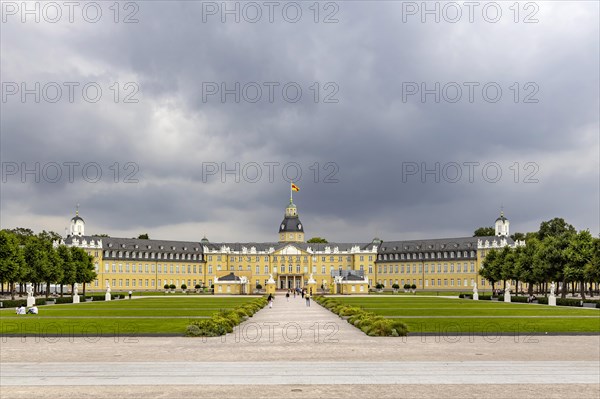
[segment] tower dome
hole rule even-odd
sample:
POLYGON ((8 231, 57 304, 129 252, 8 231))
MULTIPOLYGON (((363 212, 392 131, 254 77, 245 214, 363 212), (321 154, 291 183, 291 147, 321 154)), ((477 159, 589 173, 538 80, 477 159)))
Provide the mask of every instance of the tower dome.
POLYGON ((504 215, 503 211, 501 211, 500 216, 496 219, 495 224, 495 235, 501 237, 508 237, 509 235, 509 221, 504 215))
POLYGON ((291 198, 290 201, 286 208, 284 218, 279 227, 279 242, 304 242, 304 231, 303 226, 299 218, 296 205, 293 202, 291 198))
POLYGON ((79 216, 78 209, 79 205, 77 205, 76 211, 76 215, 72 218, 71 218, 69 230, 69 235, 72 236, 84 236, 85 234, 85 223, 83 219, 79 216))

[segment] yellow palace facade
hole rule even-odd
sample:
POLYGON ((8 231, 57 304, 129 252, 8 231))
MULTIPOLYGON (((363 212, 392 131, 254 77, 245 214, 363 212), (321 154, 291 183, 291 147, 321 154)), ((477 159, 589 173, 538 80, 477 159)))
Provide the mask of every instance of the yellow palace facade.
POLYGON ((93 257, 97 278, 90 286, 91 290, 105 290, 107 284, 114 290, 162 290, 165 285, 175 285, 179 290, 184 283, 191 290, 196 286, 209 287, 226 282, 235 282, 245 285, 235 293, 253 293, 258 285, 265 288, 269 283, 279 289, 301 288, 310 285, 333 292, 363 293, 379 284, 390 290, 395 285, 414 284, 418 289, 445 290, 470 289, 475 281, 480 289, 490 288, 489 284, 478 275, 482 260, 490 249, 524 244, 509 239, 508 220, 502 214, 496 221, 496 235, 488 237, 464 237, 441 239, 398 241, 383 241, 376 238, 369 242, 341 243, 306 243, 303 228, 296 206, 290 198, 283 220, 279 226, 278 241, 263 243, 212 243, 206 237, 199 241, 178 241, 85 236, 85 221, 77 214, 71 220, 70 228, 61 244, 83 248, 93 257))

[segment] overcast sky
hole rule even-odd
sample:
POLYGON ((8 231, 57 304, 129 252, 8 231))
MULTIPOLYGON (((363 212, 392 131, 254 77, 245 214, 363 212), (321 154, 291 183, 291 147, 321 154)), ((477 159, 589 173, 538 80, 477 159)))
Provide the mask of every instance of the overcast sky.
POLYGON ((53 230, 63 234, 78 202, 87 232, 129 237, 148 232, 151 238, 198 241, 204 236, 215 242, 274 241, 289 198, 289 180, 302 172, 295 182, 301 190, 293 195, 308 237, 321 236, 331 241, 369 241, 376 236, 386 240, 468 236, 479 226, 492 226, 502 206, 514 232, 536 231, 541 221, 561 216, 577 228, 599 232, 599 2, 587 1, 521 3, 516 9, 512 2, 482 3, 470 10, 462 3, 428 3, 430 9, 439 8, 439 18, 420 9, 422 3, 379 1, 272 3, 228 2, 240 15, 224 13, 220 2, 181 1, 122 2, 117 12, 112 1, 43 8, 38 2, 39 16, 23 13, 22 2, 3 2, 1 33, 1 226, 53 230))

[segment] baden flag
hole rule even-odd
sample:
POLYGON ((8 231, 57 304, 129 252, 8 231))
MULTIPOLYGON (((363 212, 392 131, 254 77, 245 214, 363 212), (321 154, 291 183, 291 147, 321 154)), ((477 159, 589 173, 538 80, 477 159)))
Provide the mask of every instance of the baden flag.
POLYGON ((298 192, 300 191, 299 187, 292 183, 291 185, 291 189, 294 191, 298 192))

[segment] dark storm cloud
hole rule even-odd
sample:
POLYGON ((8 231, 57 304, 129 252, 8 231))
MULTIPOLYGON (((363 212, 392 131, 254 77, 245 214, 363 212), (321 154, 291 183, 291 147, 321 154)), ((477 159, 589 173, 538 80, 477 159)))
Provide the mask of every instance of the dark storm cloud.
POLYGON ((92 232, 158 231, 164 238, 195 239, 199 233, 225 240, 273 240, 289 191, 280 167, 296 161, 303 171, 296 200, 309 236, 318 235, 342 241, 371 239, 375 234, 387 239, 470 234, 476 226, 491 225, 503 204, 515 230, 535 230, 541 221, 560 215, 578 227, 598 232, 598 4, 540 4, 539 24, 514 23, 508 8, 499 24, 491 24, 479 18, 473 23, 419 23, 419 16, 404 23, 401 2, 339 2, 338 24, 314 23, 305 3, 303 20, 290 24, 276 14, 275 23, 220 22, 218 15, 202 22, 202 2, 140 2, 139 24, 115 24, 108 18, 99 23, 29 24, 9 19, 2 27, 2 82, 96 82, 104 89, 100 102, 22 103, 12 97, 2 105, 2 162, 33 163, 95 162, 102 167, 103 178, 93 183, 78 175, 74 184, 63 178, 55 183, 22 181, 11 175, 2 188, 2 226, 11 227, 17 223, 61 231, 62 226, 40 225, 40 217, 63 217, 80 201, 92 232), (428 84, 458 82, 464 97, 456 103, 434 101, 430 94, 422 104, 419 94, 402 99, 407 82, 428 84), (203 95, 203 87, 212 82, 229 86, 256 82, 263 87, 263 98, 256 103, 203 95), (234 165, 262 164, 262 177, 256 184, 228 175, 206 175, 206 165, 234 165), (294 81, 303 89, 302 99, 294 104, 282 99, 281 86, 294 81), (501 101, 494 103, 482 99, 481 87, 490 81, 503 89, 501 101), (434 169, 436 162, 450 175, 405 175, 407 165, 434 169), (123 103, 126 82, 136 82, 138 103, 123 103), (126 162, 137 164, 136 183, 124 184, 126 162), (273 103, 266 100, 265 82, 279 82, 273 103), (494 182, 494 168, 482 175, 482 167, 494 162, 502 172, 502 178, 494 182), (477 82, 474 102, 470 103, 463 82, 477 82), (271 183, 265 162, 280 162, 271 183), (114 81, 120 84, 120 102, 112 101, 114 81), (461 167, 461 177, 452 183, 455 163, 461 167), (478 162, 471 182, 467 162, 478 162), (323 102, 334 86, 336 103, 323 102), (313 82, 319 82, 319 99, 314 102, 313 82), (523 103, 524 97, 533 92, 537 103, 523 103), (515 83, 519 85, 518 103, 513 101, 515 83), (118 179, 110 166, 119 163, 118 179))

